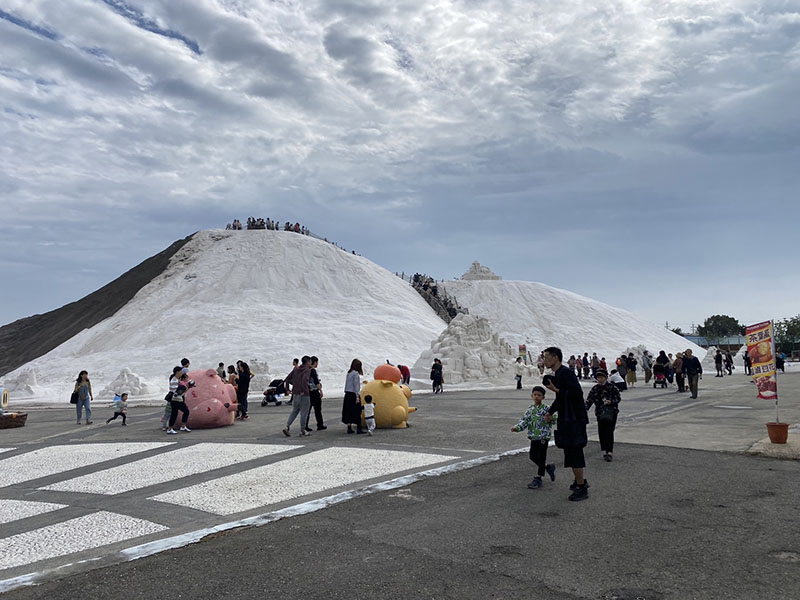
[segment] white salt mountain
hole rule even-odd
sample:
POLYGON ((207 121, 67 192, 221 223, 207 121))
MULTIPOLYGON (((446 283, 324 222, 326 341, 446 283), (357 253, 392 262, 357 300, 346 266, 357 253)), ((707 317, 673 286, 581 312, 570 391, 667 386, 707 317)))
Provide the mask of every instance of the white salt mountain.
POLYGON ((492 329, 514 347, 524 343, 535 360, 541 350, 552 345, 560 347, 566 358, 572 354, 597 352, 599 357, 605 357, 610 369, 614 359, 627 349, 641 345, 656 356, 661 349, 674 354, 689 348, 702 359, 705 354, 703 349, 680 336, 627 311, 560 289, 534 282, 486 280, 454 280, 443 283, 446 292, 473 315, 487 318, 492 329))
POLYGON ((514 381, 508 366, 518 344, 525 343, 533 355, 548 345, 559 345, 567 355, 594 351, 610 360, 629 347, 642 345, 655 354, 661 349, 674 353, 691 346, 702 359, 705 352, 679 336, 623 310, 538 283, 503 281, 480 264, 471 269, 479 280, 446 282, 445 290, 470 311, 470 318, 458 318, 443 336, 446 325, 412 287, 393 274, 365 258, 349 254, 328 243, 291 232, 213 230, 196 233, 145 280, 134 296, 108 317, 4 376, 5 387, 26 395, 26 402, 67 403, 79 370, 88 370, 97 400, 110 399, 113 392, 129 391, 132 400, 160 400, 166 392, 168 375, 183 356, 192 360, 191 369, 211 368, 245 359, 257 375, 250 388, 256 395, 274 377, 283 377, 290 371, 292 357, 317 354, 326 397, 341 396, 347 368, 354 357, 363 360, 365 377, 388 359, 395 364, 420 364, 414 375, 426 382, 430 368, 423 365, 438 352, 445 363, 445 382, 514 381))
POLYGON ((491 330, 487 319, 467 314, 459 314, 449 324, 444 332, 431 344, 431 348, 423 352, 414 365, 413 372, 415 378, 423 380, 428 379, 430 368, 434 358, 441 358, 445 381, 448 385, 494 379, 504 376, 511 368, 518 353, 496 333, 491 330))
POLYGON ((296 233, 262 230, 232 232, 215 230, 198 232, 171 258, 169 265, 115 314, 6 376, 6 381, 17 381, 21 372, 29 371, 25 381, 35 380, 36 400, 66 403, 79 370, 88 370, 97 399, 116 391, 148 390, 152 401, 166 394, 169 373, 183 356, 191 359, 191 368, 216 368, 220 361, 228 365, 239 359, 251 362, 259 378, 250 389, 255 392, 272 376, 283 377, 292 369, 292 357, 316 354, 320 359, 319 373, 327 396, 341 396, 347 369, 352 359, 361 358, 367 378, 376 366, 385 362, 411 364, 446 325, 407 283, 365 258, 349 254, 328 243, 296 233), (132 389, 119 390, 126 378, 132 389), (272 374, 260 373, 268 363, 272 374))

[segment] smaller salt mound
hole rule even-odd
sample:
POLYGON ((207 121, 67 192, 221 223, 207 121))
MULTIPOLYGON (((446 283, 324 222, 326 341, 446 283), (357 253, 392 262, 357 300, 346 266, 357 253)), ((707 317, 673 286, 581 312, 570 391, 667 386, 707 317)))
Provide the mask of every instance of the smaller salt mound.
POLYGON ((36 394, 37 378, 35 370, 29 368, 23 370, 15 377, 7 379, 0 386, 10 393, 32 395, 36 394))
POLYGON ((130 397, 141 396, 145 396, 151 393, 151 391, 141 377, 135 373, 129 368, 125 367, 120 372, 116 379, 107 385, 100 393, 99 397, 111 396, 123 393, 128 393, 130 397))
POLYGON ((491 330, 487 319, 466 314, 458 314, 449 324, 443 333, 431 344, 431 348, 423 352, 415 363, 413 368, 416 373, 426 375, 434 358, 440 358, 443 364, 444 381, 448 384, 456 384, 497 378, 510 369, 515 359, 514 349, 496 333, 491 330))

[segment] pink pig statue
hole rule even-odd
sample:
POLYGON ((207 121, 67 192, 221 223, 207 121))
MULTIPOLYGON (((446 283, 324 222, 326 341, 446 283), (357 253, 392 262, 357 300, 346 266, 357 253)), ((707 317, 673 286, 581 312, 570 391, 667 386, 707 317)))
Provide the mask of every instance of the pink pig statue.
POLYGON ((214 369, 189 371, 189 378, 196 384, 185 393, 185 400, 190 412, 188 426, 193 429, 210 428, 232 425, 234 423, 237 407, 237 401, 236 392, 233 386, 223 381, 214 369))

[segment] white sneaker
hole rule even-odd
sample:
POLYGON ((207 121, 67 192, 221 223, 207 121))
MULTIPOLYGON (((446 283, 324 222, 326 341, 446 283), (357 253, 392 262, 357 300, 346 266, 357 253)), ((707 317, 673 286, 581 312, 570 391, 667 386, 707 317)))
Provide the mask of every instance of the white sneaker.
POLYGON ((167 434, 177 434, 178 432, 171 428, 168 431, 167 429, 167 434))
POLYGON ((372 431, 368 431, 368 435, 371 436, 373 436, 373 432, 372 431))
POLYGON ((180 429, 180 431, 186 432, 190 432, 191 431, 188 427, 184 426, 183 425, 180 429))

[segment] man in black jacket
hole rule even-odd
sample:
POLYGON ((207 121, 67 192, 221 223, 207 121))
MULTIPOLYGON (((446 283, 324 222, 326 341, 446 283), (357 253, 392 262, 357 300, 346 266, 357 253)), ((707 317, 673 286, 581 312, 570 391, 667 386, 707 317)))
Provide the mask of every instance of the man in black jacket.
POLYGON ((692 399, 696 399, 698 395, 698 382, 702 375, 702 367, 698 358, 694 356, 691 349, 687 349, 684 353, 684 357, 682 365, 682 372, 686 375, 692 399))
POLYGON ((584 477, 585 460, 583 450, 587 442, 586 426, 589 422, 581 386, 575 374, 567 367, 562 364, 563 356, 562 351, 556 347, 549 347, 544 352, 545 365, 554 371, 554 375, 543 377, 543 384, 556 393, 556 398, 548 410, 545 420, 549 423, 553 420, 553 414, 557 412, 557 424, 565 459, 565 466, 573 469, 574 481, 570 488, 572 492, 568 499, 572 501, 580 501, 588 498, 588 483, 584 477))

